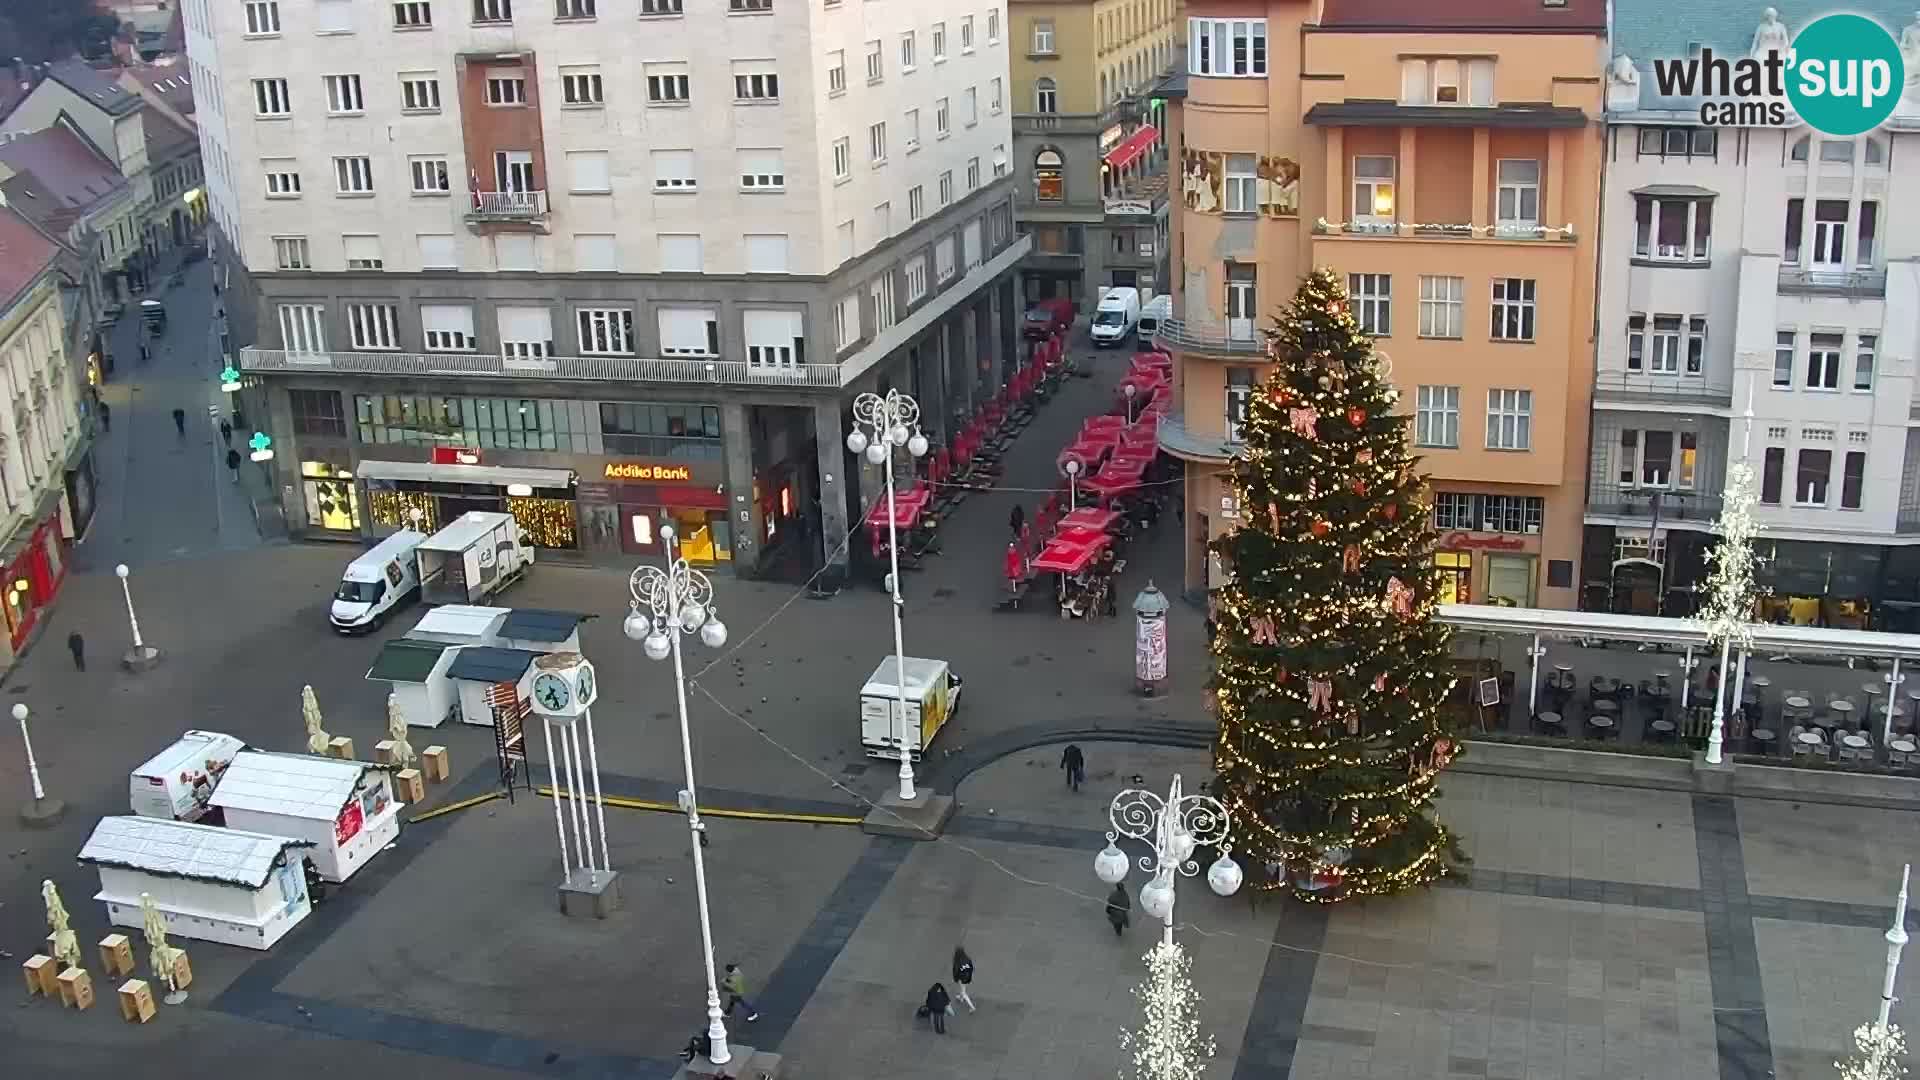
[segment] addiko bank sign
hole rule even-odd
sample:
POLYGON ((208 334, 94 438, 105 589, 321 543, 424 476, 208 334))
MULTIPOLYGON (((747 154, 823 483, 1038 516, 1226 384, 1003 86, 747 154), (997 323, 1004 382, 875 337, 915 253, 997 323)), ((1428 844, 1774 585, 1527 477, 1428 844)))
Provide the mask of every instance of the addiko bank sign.
POLYGON ((605 463, 603 476, 605 480, 632 483, 692 482, 694 478, 690 467, 685 465, 627 461, 614 461, 605 463))

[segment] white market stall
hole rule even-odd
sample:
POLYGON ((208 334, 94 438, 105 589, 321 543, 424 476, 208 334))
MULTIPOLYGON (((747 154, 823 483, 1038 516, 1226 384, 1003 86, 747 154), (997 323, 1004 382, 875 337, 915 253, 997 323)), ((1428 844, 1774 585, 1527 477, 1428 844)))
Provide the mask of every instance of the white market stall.
POLYGON ((594 616, 587 614, 548 609, 514 608, 496 630, 497 641, 484 643, 540 653, 580 653, 579 626, 594 616))
POLYGON ((229 827, 300 838, 314 844, 310 858, 323 880, 343 882, 399 834, 399 803, 394 797, 389 773, 381 767, 364 762, 290 754, 247 752, 236 756, 214 794, 211 804, 223 810, 229 827))
POLYGON ((267 950, 312 910, 303 869, 303 851, 313 845, 301 839, 156 818, 120 816, 101 819, 77 859, 98 869, 102 889, 93 898, 105 903, 111 925, 142 929, 141 894, 149 894, 162 917, 168 934, 255 949, 267 950))
POLYGON ((464 723, 492 727, 497 725, 496 710, 509 710, 524 716, 531 686, 533 662, 546 653, 490 646, 470 646, 460 650, 446 672, 457 689, 460 718, 464 723))
POLYGON ((405 636, 416 640, 440 642, 449 645, 459 646, 500 644, 496 633, 512 612, 509 608, 456 604, 449 604, 428 610, 405 636))
POLYGON ((462 649, 442 642, 400 638, 387 642, 366 675, 368 681, 387 681, 409 726, 433 728, 460 715, 457 687, 447 676, 447 671, 462 649))

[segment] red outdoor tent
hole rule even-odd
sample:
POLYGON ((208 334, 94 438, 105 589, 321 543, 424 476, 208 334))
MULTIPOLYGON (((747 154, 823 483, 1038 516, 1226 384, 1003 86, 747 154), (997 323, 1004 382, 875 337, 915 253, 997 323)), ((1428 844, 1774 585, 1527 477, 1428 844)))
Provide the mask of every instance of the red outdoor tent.
MULTIPOLYGON (((897 528, 910 528, 916 523, 930 500, 932 492, 924 486, 917 484, 913 489, 896 493, 892 506, 893 525, 897 528)), ((883 500, 873 506, 867 516, 867 524, 878 529, 885 529, 888 524, 888 504, 883 500)))
POLYGON ((1060 524, 1061 529, 1080 529, 1103 532, 1111 528, 1120 516, 1117 512, 1093 507, 1083 507, 1073 511, 1061 519, 1060 524))
POLYGON ((1079 573, 1091 563, 1105 543, 1104 538, 1096 542, 1080 544, 1058 540, 1049 543, 1032 565, 1034 570, 1070 574, 1079 573))

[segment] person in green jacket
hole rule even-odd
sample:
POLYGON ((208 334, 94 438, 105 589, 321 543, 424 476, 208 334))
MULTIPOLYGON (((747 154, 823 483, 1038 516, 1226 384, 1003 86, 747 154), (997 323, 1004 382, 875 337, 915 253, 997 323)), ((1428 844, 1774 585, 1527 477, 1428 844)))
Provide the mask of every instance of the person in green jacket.
POLYGON ((728 962, 721 984, 722 988, 728 995, 724 1010, 726 1016, 731 1017, 736 1007, 743 1007, 748 1014, 746 1018, 748 1022, 755 1022, 759 1017, 759 1012, 745 994, 746 989, 744 976, 737 964, 728 962))

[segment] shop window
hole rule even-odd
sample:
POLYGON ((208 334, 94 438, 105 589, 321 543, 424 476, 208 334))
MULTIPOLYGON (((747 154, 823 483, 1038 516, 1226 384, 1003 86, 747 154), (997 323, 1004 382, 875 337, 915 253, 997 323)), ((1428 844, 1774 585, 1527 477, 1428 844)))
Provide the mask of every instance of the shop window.
POLYGON ((522 398, 421 397, 401 395, 355 395, 356 425, 360 442, 371 445, 462 446, 490 449, 556 450, 577 453, 591 452, 584 420, 584 403, 522 398))
POLYGON ((640 457, 668 458, 679 461, 719 461, 721 456, 720 412, 717 406, 612 402, 601 402, 599 407, 602 438, 607 454, 640 457))
POLYGON ((731 532, 725 511, 699 508, 629 507, 621 508, 626 520, 621 543, 627 552, 637 554, 658 554, 659 527, 663 520, 669 522, 675 530, 679 556, 696 565, 710 565, 732 561, 731 532))
POLYGON ((1513 607, 1534 607, 1534 572, 1535 560, 1531 557, 1495 555, 1488 557, 1487 603, 1513 607))
POLYGON ((525 532, 529 541, 537 548, 558 549, 574 549, 578 547, 578 539, 574 500, 536 497, 509 497, 506 507, 525 532))
POLYGON ((1035 199, 1041 202, 1064 202, 1064 160, 1058 152, 1050 149, 1043 149, 1036 155, 1034 163, 1035 199))
POLYGON ((412 527, 429 534, 438 531, 442 524, 438 513, 439 503, 435 495, 422 491, 373 488, 368 491, 367 515, 373 522, 392 528, 412 527), (413 515, 417 510, 421 516, 416 527, 413 515))
POLYGON ((302 461, 301 470, 307 521, 313 527, 336 532, 358 532, 361 522, 359 502, 352 476, 328 463, 319 461, 302 461))
POLYGON ((1443 552, 1434 553, 1434 566, 1438 584, 1438 603, 1464 604, 1471 602, 1471 554, 1464 552, 1443 552))
POLYGON ((336 391, 289 389, 288 396, 295 434, 344 438, 348 434, 340 394, 336 391))

